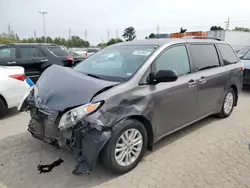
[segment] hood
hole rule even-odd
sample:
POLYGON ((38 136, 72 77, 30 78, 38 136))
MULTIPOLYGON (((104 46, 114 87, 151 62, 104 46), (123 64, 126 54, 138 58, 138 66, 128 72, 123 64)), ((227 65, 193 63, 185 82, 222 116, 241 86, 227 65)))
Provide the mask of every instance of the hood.
POLYGON ((242 64, 243 62, 244 68, 245 69, 250 69, 250 60, 241 60, 242 64))
POLYGON ((98 94, 104 91, 113 86, 119 84, 116 82, 112 82, 106 81, 91 77, 79 72, 69 68, 63 67, 57 65, 53 65, 46 69, 41 76, 38 81, 34 90, 34 94, 37 108, 41 108, 62 111, 68 108, 84 104, 90 102, 94 95, 98 94))

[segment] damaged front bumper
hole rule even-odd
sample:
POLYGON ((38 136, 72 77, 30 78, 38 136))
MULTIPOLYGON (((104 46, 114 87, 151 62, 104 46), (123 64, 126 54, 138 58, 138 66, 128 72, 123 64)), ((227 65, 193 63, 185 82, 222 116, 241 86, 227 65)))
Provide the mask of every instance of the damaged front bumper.
POLYGON ((58 124, 62 115, 61 112, 52 110, 44 109, 37 108, 31 94, 24 102, 20 110, 30 110, 31 119, 28 126, 28 131, 35 137, 46 142, 61 148, 69 148, 77 159, 77 164, 72 173, 75 174, 80 174, 85 173, 89 174, 92 170, 96 162, 100 152, 110 138, 111 136, 111 128, 93 124, 83 120, 78 122, 75 126, 60 131, 58 128, 58 124))

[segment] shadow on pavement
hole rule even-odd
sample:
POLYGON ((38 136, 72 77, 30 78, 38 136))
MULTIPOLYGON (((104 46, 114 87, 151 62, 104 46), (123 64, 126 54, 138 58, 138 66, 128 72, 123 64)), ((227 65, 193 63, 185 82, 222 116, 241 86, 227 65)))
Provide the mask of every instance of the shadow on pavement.
POLYGON ((18 110, 16 109, 18 108, 10 108, 12 109, 8 109, 8 111, 6 115, 2 118, 0 120, 2 120, 10 118, 19 114, 18 110))
MULTIPOLYGON (((76 161, 68 150, 58 149, 48 144, 34 138, 27 132, 9 137, 0 140, 0 180, 9 187, 21 187, 30 188, 37 187, 41 188, 54 187, 54 186, 62 188, 93 187, 116 178, 118 176, 106 169, 98 162, 91 175, 74 175, 71 173, 76 163, 76 161), (49 164, 61 158, 62 158, 64 162, 59 166, 53 169, 50 173, 40 174, 36 167, 40 164, 49 164)), ((154 152, 195 131, 219 119, 215 117, 210 117, 164 138, 155 145, 154 152)), ((145 155, 150 155, 150 151, 145 155)), ((142 163, 138 165, 144 165, 142 163)))
POLYGON ((29 132, 24 133, 9 137, 0 140, 0 180, 8 187, 20 187, 31 188, 36 187, 43 188, 54 187, 67 188, 88 187, 93 187, 110 180, 117 176, 108 171, 98 162, 91 175, 74 175, 71 173, 76 164, 76 161, 68 150, 58 149, 52 146, 34 138, 30 134, 29 132), (61 165, 53 169, 50 173, 40 174, 36 167, 41 163, 49 164, 59 159, 61 157, 64 161, 61 165))

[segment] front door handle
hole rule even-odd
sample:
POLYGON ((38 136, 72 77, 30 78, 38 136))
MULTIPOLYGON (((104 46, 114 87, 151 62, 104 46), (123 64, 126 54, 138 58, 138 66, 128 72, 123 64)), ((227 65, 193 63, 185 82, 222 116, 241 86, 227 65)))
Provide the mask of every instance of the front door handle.
POLYGON ((190 80, 188 83, 189 87, 193 87, 197 85, 195 84, 198 83, 194 80, 190 80))
POLYGON ((207 81, 206 77, 201 77, 199 81, 201 84, 207 83, 205 82, 207 81))
POLYGON ((10 61, 6 63, 10 65, 11 64, 16 64, 16 62, 14 61, 10 61))

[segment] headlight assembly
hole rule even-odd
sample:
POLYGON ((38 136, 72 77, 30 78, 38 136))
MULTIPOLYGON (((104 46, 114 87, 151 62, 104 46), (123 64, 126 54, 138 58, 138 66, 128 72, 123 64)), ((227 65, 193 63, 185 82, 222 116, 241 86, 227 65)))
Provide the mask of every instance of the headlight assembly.
POLYGON ((99 102, 95 103, 90 103, 83 105, 80 106, 70 110, 64 113, 60 120, 58 128, 61 130, 64 130, 75 125, 76 125, 76 123, 87 115, 92 113, 99 109, 103 103, 102 102, 99 102))

